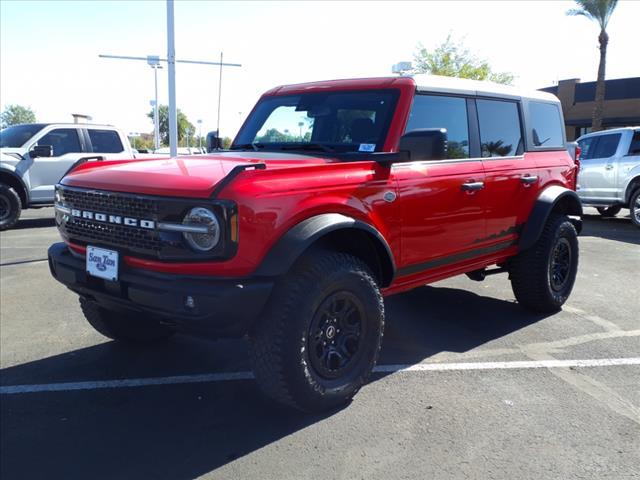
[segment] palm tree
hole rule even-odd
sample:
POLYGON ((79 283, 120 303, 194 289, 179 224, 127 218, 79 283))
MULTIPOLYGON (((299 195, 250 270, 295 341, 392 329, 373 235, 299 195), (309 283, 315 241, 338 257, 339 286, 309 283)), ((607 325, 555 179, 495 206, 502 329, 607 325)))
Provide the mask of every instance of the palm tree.
POLYGON ((600 28, 600 33, 598 37, 600 53, 600 57, 597 80, 595 99, 595 106, 592 118, 592 130, 597 131, 602 130, 602 125, 604 109, 606 53, 609 37, 606 31, 607 26, 613 12, 617 5, 617 0, 574 0, 580 8, 567 10, 567 15, 574 16, 583 16, 595 22, 597 22, 600 28))

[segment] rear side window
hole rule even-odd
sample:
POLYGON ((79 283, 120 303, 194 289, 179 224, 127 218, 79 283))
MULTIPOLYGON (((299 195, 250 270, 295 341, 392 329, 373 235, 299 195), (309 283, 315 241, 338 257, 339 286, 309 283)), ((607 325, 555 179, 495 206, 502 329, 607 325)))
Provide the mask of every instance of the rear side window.
POLYGON ((69 153, 77 153, 82 152, 77 129, 73 128, 66 129, 56 129, 51 131, 38 140, 37 145, 48 145, 53 147, 53 156, 57 157, 69 153))
POLYGON ((522 132, 517 104, 513 102, 478 99, 477 104, 482 157, 498 157, 520 155, 523 151, 522 132))
POLYGON ((631 142, 629 150, 628 155, 640 155, 640 131, 635 131, 631 142))
POLYGON ((533 143, 534 147, 564 147, 564 142, 560 112, 557 104, 553 104, 536 102, 529 103, 529 112, 530 116, 529 120, 531 128, 533 143))
POLYGON ((448 147, 447 158, 469 158, 469 140, 466 102, 465 98, 428 95, 416 95, 407 125, 406 132, 419 129, 436 128, 443 128, 447 130, 448 147))
POLYGON ((88 132, 92 147, 93 152, 100 153, 120 153, 124 151, 122 143, 117 132, 110 130, 99 130, 89 129, 88 132))

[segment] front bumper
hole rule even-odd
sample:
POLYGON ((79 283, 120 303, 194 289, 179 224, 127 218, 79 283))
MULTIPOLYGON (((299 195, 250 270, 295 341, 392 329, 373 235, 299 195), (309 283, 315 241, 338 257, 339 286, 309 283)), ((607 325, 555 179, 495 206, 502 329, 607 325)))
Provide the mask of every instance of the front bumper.
POLYGON ((116 283, 87 275, 85 268, 85 260, 71 252, 65 243, 56 243, 49 248, 48 255, 49 267, 54 278, 78 294, 94 301, 105 308, 112 310, 136 311, 154 315, 186 332, 218 337, 237 337, 247 333, 252 323, 261 313, 272 291, 273 279, 212 279, 207 277, 185 276, 144 271, 122 265, 116 283), (193 306, 188 306, 184 303, 189 296, 193 298, 193 306))

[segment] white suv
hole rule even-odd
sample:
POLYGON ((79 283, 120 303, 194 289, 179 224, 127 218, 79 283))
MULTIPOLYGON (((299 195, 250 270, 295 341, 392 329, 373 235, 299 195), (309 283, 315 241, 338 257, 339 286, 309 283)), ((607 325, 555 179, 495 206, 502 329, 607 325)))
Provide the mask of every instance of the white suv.
POLYGON ((115 127, 107 125, 73 124, 53 124, 36 123, 11 126, 0 131, 0 231, 10 228, 18 221, 22 208, 36 208, 54 204, 54 185, 72 168, 85 161, 98 161, 108 159, 133 159, 134 155, 126 135, 115 127))
POLYGON ((602 216, 614 216, 623 208, 629 208, 632 222, 640 228, 640 127, 626 127, 587 134, 581 137, 577 141, 581 149, 580 161, 581 165, 578 181, 578 188, 577 192, 584 205, 596 207, 602 216))

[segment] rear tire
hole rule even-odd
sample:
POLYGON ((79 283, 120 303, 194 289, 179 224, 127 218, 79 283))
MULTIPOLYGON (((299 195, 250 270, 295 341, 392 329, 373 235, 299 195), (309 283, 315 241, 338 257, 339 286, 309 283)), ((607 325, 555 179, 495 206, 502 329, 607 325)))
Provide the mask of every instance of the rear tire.
POLYGON ((13 227, 17 222, 21 214, 22 204, 18 193, 11 187, 0 182, 0 231, 4 231, 13 227))
POLYGON ((552 214, 549 218, 539 239, 532 247, 525 251, 520 253, 510 261, 509 268, 510 278, 514 294, 518 302, 525 308, 534 312, 547 313, 558 311, 568 298, 574 285, 577 272, 579 251, 578 246, 577 234, 574 226, 566 216, 552 214))
POLYGON ((83 313, 86 319, 93 328, 104 336, 117 341, 146 343, 158 341, 166 339, 172 336, 175 332, 171 327, 161 324, 158 320, 138 315, 117 312, 105 309, 99 306, 94 302, 85 298, 80 297, 79 302, 83 313))
POLYGON ((638 189, 632 194, 629 205, 630 211, 631 221, 636 227, 640 227, 640 189, 638 189))
POLYGON ((306 412, 317 412, 335 408, 348 402, 367 381, 377 361, 384 329, 384 307, 381 293, 367 265, 357 257, 337 252, 317 251, 304 256, 276 286, 265 315, 257 323, 252 330, 250 357, 257 381, 264 393, 279 402, 306 412))
POLYGON ((602 207, 597 207, 597 211, 599 212, 602 217, 607 218, 615 217, 621 210, 623 206, 614 205, 616 206, 602 207))

